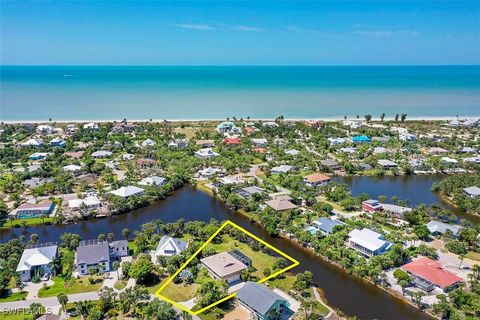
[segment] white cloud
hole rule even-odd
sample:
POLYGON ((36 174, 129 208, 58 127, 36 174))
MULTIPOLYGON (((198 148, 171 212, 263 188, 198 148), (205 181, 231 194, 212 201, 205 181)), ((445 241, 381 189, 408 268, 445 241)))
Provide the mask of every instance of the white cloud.
POLYGON ((215 28, 207 24, 174 24, 174 26, 180 28, 184 29, 201 30, 215 30, 215 28))
POLYGON ((256 27, 243 25, 238 25, 233 27, 233 29, 240 31, 244 31, 255 32, 260 31, 262 30, 256 27))

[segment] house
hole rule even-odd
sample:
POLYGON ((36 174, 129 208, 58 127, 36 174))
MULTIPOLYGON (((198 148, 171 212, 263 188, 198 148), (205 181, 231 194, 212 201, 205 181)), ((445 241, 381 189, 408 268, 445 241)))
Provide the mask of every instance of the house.
POLYGON ((90 130, 97 130, 99 129, 99 125, 98 124, 94 122, 89 122, 91 123, 87 123, 83 125, 83 129, 90 130))
POLYGON ((210 159, 210 158, 218 156, 219 154, 215 152, 210 148, 204 148, 195 152, 195 156, 202 159, 210 159))
POLYGON ((343 147, 339 149, 340 152, 352 154, 356 152, 357 150, 356 148, 352 147, 343 147))
POLYGON ((246 265, 228 253, 226 252, 220 252, 220 253, 204 258, 200 260, 203 266, 207 269, 209 274, 215 279, 219 280, 223 280, 230 284, 240 281, 240 276, 242 271, 248 268, 246 265))
POLYGON ((392 244, 384 239, 384 236, 372 230, 365 228, 361 230, 355 229, 349 233, 348 246, 353 249, 359 252, 367 257, 371 257, 377 255, 381 255, 390 249, 392 244))
POLYGON ((145 168, 150 167, 156 164, 156 160, 151 158, 141 158, 136 160, 136 164, 140 167, 145 168))
POLYGON ((280 198, 276 198, 278 199, 273 199, 265 202, 266 206, 267 205, 276 211, 283 211, 287 210, 296 209, 298 206, 291 202, 289 201, 291 200, 280 198))
POLYGON ((303 182, 307 185, 311 187, 316 187, 318 186, 327 184, 331 179, 329 176, 324 175, 320 173, 314 173, 304 177, 303 182))
POLYGON ((33 189, 38 187, 46 183, 52 182, 54 180, 51 178, 44 178, 34 177, 23 181, 22 183, 28 187, 29 189, 33 189))
POLYGON ((280 125, 275 122, 268 121, 270 122, 266 122, 262 123, 262 126, 269 129, 274 129, 280 127, 278 126, 280 125))
POLYGON ((76 254, 75 263, 76 267, 76 271, 81 275, 87 275, 89 272, 89 268, 93 267, 98 269, 99 272, 106 272, 110 271, 110 250, 108 242, 99 242, 96 240, 92 240, 90 241, 82 241, 77 249, 76 254))
POLYGON ((386 169, 398 168, 398 164, 390 160, 386 159, 381 159, 377 161, 378 165, 380 165, 383 169, 388 170, 386 169))
POLYGON ((82 166, 74 164, 69 164, 71 165, 67 165, 63 167, 63 170, 67 172, 74 173, 75 173, 81 170, 82 168, 82 166))
POLYGON ((432 235, 439 235, 444 233, 448 230, 450 230, 455 236, 459 234, 458 233, 462 228, 461 226, 443 223, 443 222, 433 220, 429 222, 428 222, 426 226, 432 235))
POLYGON ((136 196, 144 194, 145 190, 141 188, 134 186, 133 186, 129 185, 131 186, 122 187, 118 189, 109 192, 109 193, 123 198, 127 198, 132 196, 136 196))
POLYGON ((168 145, 168 148, 180 150, 181 149, 185 149, 187 146, 188 148, 189 140, 187 139, 174 139, 170 141, 168 145))
POLYGON ((226 138, 224 141, 225 144, 228 145, 236 145, 240 144, 240 139, 238 138, 226 138))
POLYGON ((160 187, 164 185, 166 181, 166 179, 162 177, 154 175, 153 176, 147 177, 143 179, 138 183, 139 185, 150 186, 160 187))
POLYGON ((21 144, 22 146, 27 147, 35 147, 37 148, 42 146, 43 144, 43 140, 39 139, 29 139, 21 144))
POLYGON ((77 159, 81 158, 84 153, 84 151, 68 151, 70 152, 65 152, 64 154, 65 156, 77 159))
POLYGON ((475 156, 477 157, 473 157, 463 158, 463 162, 466 163, 471 163, 480 164, 480 156, 475 156))
POLYGON ((198 176, 204 177, 208 177, 213 176, 213 175, 222 173, 222 169, 219 168, 209 167, 198 171, 198 176))
POLYGON ((320 161, 321 165, 331 169, 333 170, 337 170, 340 169, 340 166, 336 160, 332 159, 325 159, 320 161))
POLYGON ((406 132, 399 134, 399 140, 406 142, 411 141, 415 141, 417 139, 416 135, 406 132))
POLYGON ((237 193, 239 195, 245 198, 249 198, 253 196, 255 194, 261 194, 265 192, 265 189, 261 188, 257 186, 248 186, 250 187, 245 187, 238 190, 237 193))
POLYGON ((330 145, 340 145, 345 143, 346 141, 346 139, 342 138, 334 138, 332 137, 327 139, 330 143, 330 145))
POLYGON ((36 204, 32 203, 25 203, 20 206, 10 214, 15 216, 18 218, 26 218, 33 217, 39 215, 49 215, 54 211, 55 207, 55 203, 49 200, 45 200, 36 204))
POLYGON ((54 146, 63 147, 66 145, 66 141, 63 140, 59 138, 56 138, 52 139, 49 143, 50 146, 54 146))
POLYGON ((25 249, 23 252, 19 262, 17 266, 16 272, 20 275, 21 282, 30 281, 33 276, 37 275, 41 277, 45 274, 51 274, 53 270, 52 262, 57 255, 58 251, 57 245, 41 244, 31 248, 25 249))
POLYGON ((109 253, 111 258, 114 259, 119 259, 122 257, 128 256, 128 241, 126 240, 119 240, 117 241, 113 241, 109 243, 109 253))
POLYGON ((293 149, 289 150, 286 150, 285 153, 286 154, 293 156, 295 156, 301 153, 300 152, 300 151, 293 149))
POLYGON ((443 157, 439 160, 443 163, 449 165, 454 165, 458 163, 459 162, 455 159, 448 157, 443 157))
POLYGON ((135 155, 129 153, 125 153, 127 154, 124 154, 121 156, 122 160, 133 160, 135 157, 135 155))
POLYGON ((99 159, 102 158, 106 158, 111 156, 112 154, 112 152, 103 150, 98 150, 100 151, 96 151, 91 154, 91 157, 99 159))
POLYGON ((446 153, 449 152, 445 149, 440 147, 431 147, 428 151, 430 154, 435 154, 446 153))
POLYGON ((379 202, 379 201, 372 199, 368 199, 370 200, 363 201, 362 204, 362 209, 366 212, 370 212, 368 213, 382 211, 383 209, 382 205, 379 202))
POLYGON ((422 257, 400 267, 414 278, 413 282, 414 286, 424 291, 429 292, 438 287, 439 288, 445 291, 455 288, 463 279, 444 269, 442 265, 438 262, 426 257, 422 257))
POLYGON ((211 139, 206 139, 202 140, 197 140, 195 144, 203 148, 210 148, 215 146, 215 140, 211 139))
POLYGON ((296 170, 296 168, 295 166, 285 165, 282 165, 274 167, 269 171, 273 174, 286 173, 287 173, 291 171, 296 170))
POLYGON ((475 153, 476 151, 476 149, 471 147, 464 147, 458 152, 463 153, 475 153))
POLYGON ((188 242, 165 235, 160 239, 156 249, 153 254, 155 257, 162 256, 170 256, 179 254, 184 251, 187 247, 187 243, 188 242))
MULTIPOLYGON (((294 313, 288 309, 290 305, 287 300, 270 289, 261 284, 249 281, 238 291, 236 297, 241 305, 256 315, 250 319, 270 320, 277 319, 276 315, 280 315, 286 312, 294 313)), ((286 319, 289 317, 281 317, 278 319, 286 319)))
POLYGON ((56 132, 56 129, 53 127, 49 125, 38 125, 36 129, 37 133, 48 135, 53 134, 56 132))
POLYGON ((381 205, 383 209, 384 212, 389 213, 393 215, 398 218, 403 219, 406 212, 411 212, 412 210, 412 208, 396 205, 393 204, 381 203, 381 205))
POLYGON ((217 132, 221 133, 230 132, 234 132, 238 130, 233 122, 232 122, 226 121, 228 122, 223 122, 217 125, 216 130, 217 128, 217 132))
POLYGON ((70 209, 75 210, 79 210, 83 208, 87 211, 95 210, 100 208, 101 206, 101 202, 97 196, 92 195, 86 197, 82 199, 73 199, 68 201, 68 205, 70 209))
POLYGON ((464 193, 470 197, 471 198, 475 198, 480 196, 480 188, 475 186, 470 186, 472 187, 465 188, 463 189, 464 193))
POLYGON ((157 144, 156 143, 154 140, 153 140, 149 138, 145 140, 141 143, 142 148, 143 147, 151 147, 157 144))
POLYGON ((351 139, 353 143, 369 143, 371 142, 371 138, 368 138, 370 137, 363 135, 359 135, 361 136, 355 136, 351 139))
POLYGON ((319 231, 322 233, 326 235, 332 234, 335 226, 340 226, 344 225, 344 223, 340 221, 331 219, 332 218, 330 218, 321 217, 316 220, 312 222, 311 226, 307 229, 313 234, 317 234, 315 233, 319 231))
POLYGON ((131 123, 128 123, 122 122, 121 123, 117 123, 111 130, 112 133, 129 133, 134 132, 136 128, 135 124, 131 123))
POLYGON ((253 141, 252 142, 253 146, 258 147, 267 147, 268 145, 268 140, 264 138, 255 138, 251 140, 253 141))
POLYGON ((389 151, 386 148, 382 147, 374 147, 373 150, 373 154, 381 154, 386 153, 389 151))
POLYGON ((29 160, 42 160, 48 157, 49 153, 47 152, 36 152, 29 156, 29 160))

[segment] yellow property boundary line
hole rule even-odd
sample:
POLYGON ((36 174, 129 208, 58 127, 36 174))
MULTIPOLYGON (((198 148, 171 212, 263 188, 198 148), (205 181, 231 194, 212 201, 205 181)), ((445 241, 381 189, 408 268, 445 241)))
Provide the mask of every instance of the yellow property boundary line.
POLYGON ((161 286, 155 294, 160 298, 172 304, 182 310, 187 312, 192 315, 197 315, 229 299, 234 297, 236 293, 231 294, 214 303, 196 311, 187 308, 179 303, 172 300, 160 294, 161 291, 184 269, 225 227, 229 225, 241 231, 250 237, 254 239, 288 260, 292 262, 292 264, 272 274, 265 278, 259 280, 257 283, 262 283, 283 273, 299 265, 299 261, 296 260, 248 231, 227 219, 215 232, 181 267, 161 286))

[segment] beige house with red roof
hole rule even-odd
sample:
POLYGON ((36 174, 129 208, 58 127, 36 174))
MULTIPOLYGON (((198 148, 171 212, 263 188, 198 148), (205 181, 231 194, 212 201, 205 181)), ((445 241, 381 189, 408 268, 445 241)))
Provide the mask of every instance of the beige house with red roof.
POLYGON ((304 177, 304 180, 303 180, 305 184, 311 187, 315 187, 320 185, 324 185, 328 183, 331 179, 330 177, 320 173, 314 173, 304 177))
POLYGON ((439 262, 426 257, 422 257, 402 266, 401 268, 410 274, 414 279, 414 286, 428 292, 431 291, 437 287, 447 291, 457 286, 463 279, 452 273, 445 270, 439 262))

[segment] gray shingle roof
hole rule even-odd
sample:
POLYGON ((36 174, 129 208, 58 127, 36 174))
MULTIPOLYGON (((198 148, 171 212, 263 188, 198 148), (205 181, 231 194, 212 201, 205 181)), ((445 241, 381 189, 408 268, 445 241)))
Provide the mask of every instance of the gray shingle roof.
POLYGON ((109 260, 109 246, 107 242, 98 243, 80 246, 77 249, 77 264, 84 263, 88 265, 98 264, 100 262, 109 260))
POLYGON ((286 303, 287 301, 283 298, 270 289, 260 284, 252 282, 246 282, 244 286, 237 292, 237 298, 243 303, 252 309, 258 314, 265 315, 276 301, 280 300, 286 303))

